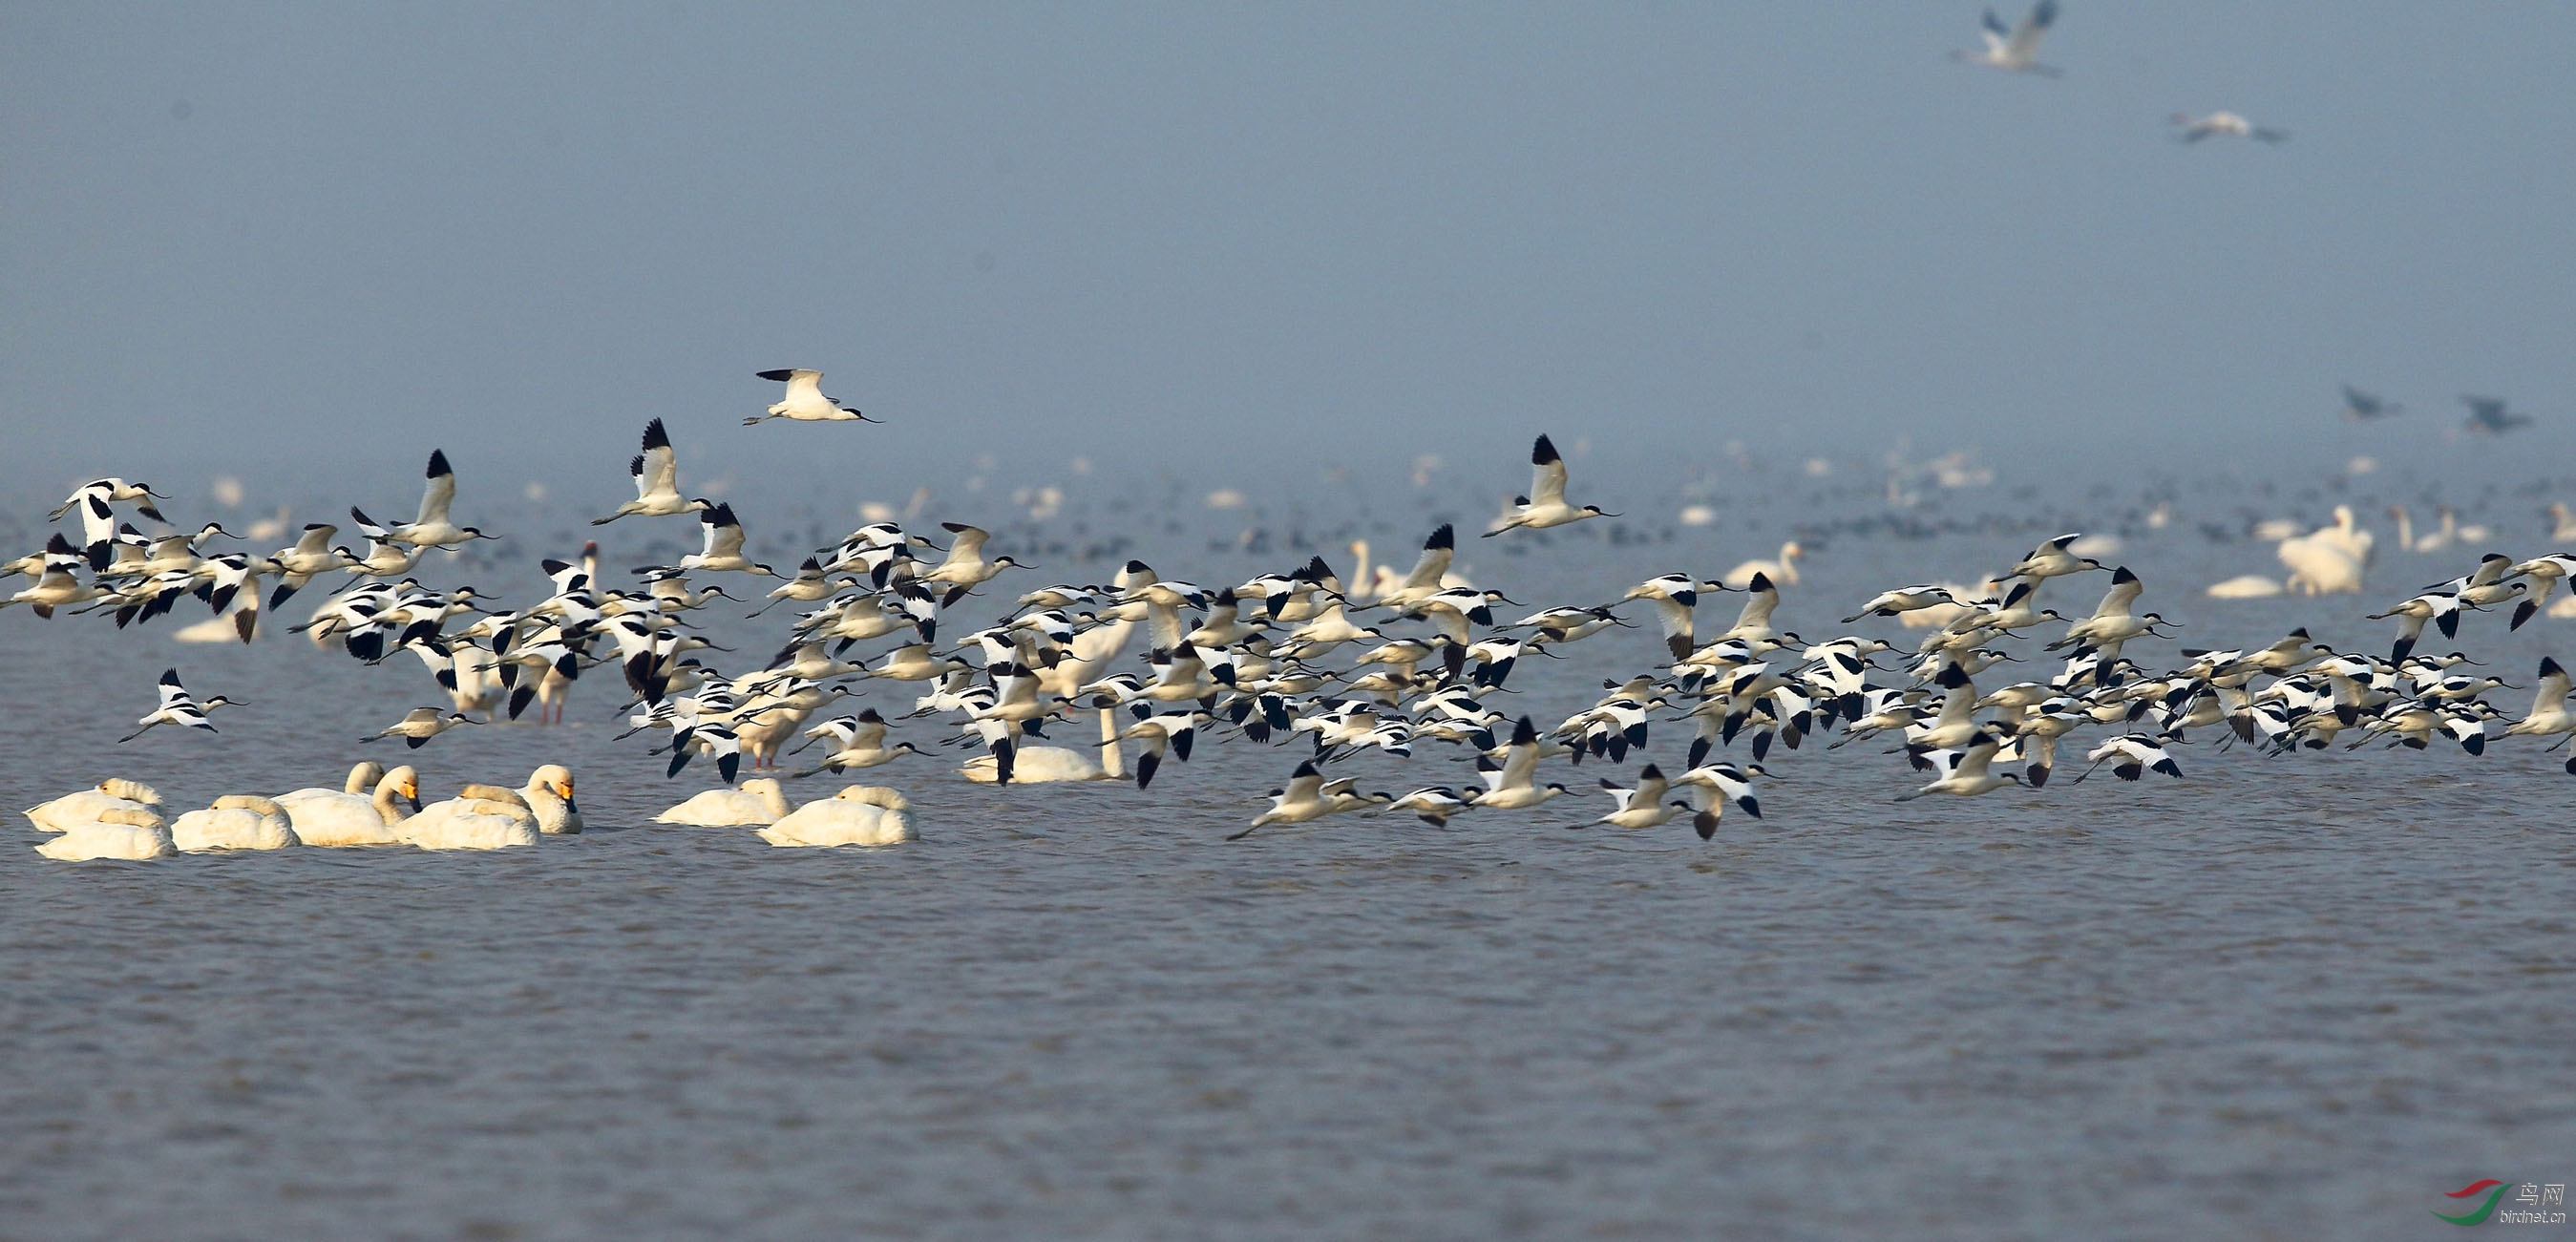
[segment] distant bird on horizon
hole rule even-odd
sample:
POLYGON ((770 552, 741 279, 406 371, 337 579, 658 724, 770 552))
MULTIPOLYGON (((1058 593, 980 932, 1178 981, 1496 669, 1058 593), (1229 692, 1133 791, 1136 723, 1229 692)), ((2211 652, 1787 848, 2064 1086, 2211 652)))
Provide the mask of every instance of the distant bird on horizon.
POLYGON ((2464 428, 2473 434, 2496 435, 2533 424, 2532 416, 2510 412, 2505 399, 2463 394, 2461 399, 2471 410, 2464 428))
POLYGON ((2361 422, 2371 421, 2401 413, 2404 407, 2398 403, 2387 401, 2376 395, 2358 389, 2345 382, 2341 387, 2344 404, 2344 416, 2348 421, 2361 422))
POLYGON ((2218 111, 2202 116, 2179 112, 2171 115, 2171 122, 2183 127, 2176 140, 2186 144, 2195 143, 2214 136, 2235 137, 2249 137, 2267 144, 2277 144, 2291 137, 2287 130, 2255 125, 2242 115, 2229 111, 2218 111))
POLYGON ((2038 45, 2057 16, 2056 0, 2039 0, 2027 16, 2008 28, 1990 7, 1982 14, 1980 34, 1985 46, 1982 50, 1959 50, 1952 53, 1953 59, 2014 72, 2028 72, 2047 77, 2060 77, 2063 70, 2035 62, 2038 45))

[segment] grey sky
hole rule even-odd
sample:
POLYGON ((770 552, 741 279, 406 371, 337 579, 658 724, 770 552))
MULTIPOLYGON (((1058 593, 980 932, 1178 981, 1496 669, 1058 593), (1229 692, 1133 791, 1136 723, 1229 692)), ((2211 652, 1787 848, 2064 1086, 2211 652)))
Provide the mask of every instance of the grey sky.
POLYGON ((892 493, 914 464, 944 479, 984 451, 1055 465, 1075 454, 1242 477, 1265 465, 1443 453, 1460 465, 1500 465, 1540 429, 1591 439, 1604 461, 1715 457, 1727 438, 1789 454, 1860 449, 1900 428, 1923 444, 1957 433, 1992 457, 2067 442, 2164 451, 2206 436, 2311 436, 2464 462, 2496 445, 2444 443, 2461 391, 2498 391, 2544 420, 2524 448, 2565 455, 2576 414, 2572 7, 2396 4, 2068 4, 2043 53, 2064 79, 2012 76, 1944 59, 1974 41, 1974 0, 1958 4, 1605 7, 923 5, 907 8, 14 5, 0 19, 0 405, 12 488, 203 461, 260 480, 320 465, 391 479, 443 444, 469 479, 543 477, 613 499, 642 421, 666 416, 686 458, 752 475, 829 461, 892 493), (776 396, 753 369, 812 365, 888 427, 738 426, 776 396), (2294 132, 2286 146, 2171 142, 2165 114, 2225 107, 2294 132), (2406 425, 2358 437, 2331 422, 2334 382, 2347 378, 2407 402, 2406 425))

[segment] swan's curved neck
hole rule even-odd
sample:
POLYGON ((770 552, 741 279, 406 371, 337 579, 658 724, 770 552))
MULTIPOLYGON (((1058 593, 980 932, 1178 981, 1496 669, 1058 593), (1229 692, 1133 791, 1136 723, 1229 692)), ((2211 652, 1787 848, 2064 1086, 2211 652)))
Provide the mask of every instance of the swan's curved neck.
POLYGON ((1114 709, 1105 707, 1099 710, 1099 718, 1101 738, 1101 769, 1110 778, 1124 777, 1123 757, 1118 741, 1119 727, 1114 709))

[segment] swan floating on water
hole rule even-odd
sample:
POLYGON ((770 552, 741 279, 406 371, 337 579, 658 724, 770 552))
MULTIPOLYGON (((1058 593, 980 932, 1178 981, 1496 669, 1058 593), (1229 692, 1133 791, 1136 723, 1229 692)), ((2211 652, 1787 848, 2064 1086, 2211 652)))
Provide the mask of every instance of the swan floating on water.
POLYGON ((2305 535, 2282 540, 2275 553, 2292 571, 2285 586, 2306 595, 2355 593, 2362 589, 2363 572, 2370 560, 2374 541, 2370 532, 2357 529, 2350 506, 2338 505, 2335 509, 2336 523, 2305 535))
POLYGON ((2279 581, 2260 575, 2242 575, 2210 585, 2204 593, 2208 598, 2227 599, 2265 598, 2284 594, 2284 588, 2279 581))
POLYGON ((28 809, 24 814, 39 830, 58 833, 79 825, 97 821, 104 812, 115 809, 155 811, 162 799, 150 786, 120 778, 108 778, 92 789, 65 795, 28 809))
POLYGON ((277 795, 275 801, 290 807, 293 803, 314 797, 344 793, 370 797, 377 784, 385 776, 387 769, 381 762, 366 760, 353 765, 341 789, 335 790, 324 787, 308 787, 277 795))
POLYGON ((517 790, 487 785, 468 785, 461 788, 457 797, 428 806, 400 823, 398 831, 405 842, 426 850, 494 849, 536 845, 542 835, 536 817, 517 790))
MULTIPOLYGON (((399 826, 420 807, 417 772, 408 764, 385 771, 375 784, 371 795, 323 790, 299 790, 276 799, 288 812, 293 830, 305 845, 323 847, 402 844, 405 839, 399 826)), ((350 783, 356 783, 359 772, 353 771, 350 783)))
POLYGON ((774 846, 801 847, 872 846, 894 844, 916 839, 909 802, 901 793, 891 788, 855 785, 844 788, 833 798, 808 803, 768 826, 757 829, 757 835, 774 846))
POLYGON ((34 847, 39 855, 61 861, 82 861, 96 859, 138 860, 174 856, 177 852, 170 831, 155 812, 130 806, 104 809, 91 822, 70 824, 58 835, 34 847))
POLYGON ((778 780, 769 777, 743 781, 739 788, 706 790, 654 816, 652 822, 672 825, 717 827, 769 825, 789 814, 792 809, 778 780))
MULTIPOLYGON (((1124 779, 1124 764, 1118 741, 1121 732, 1114 709, 1102 708, 1099 712, 1102 741, 1096 757, 1078 748, 1052 746, 1023 746, 1015 749, 1010 783, 1019 784, 1113 781, 1124 779)), ((959 769, 968 782, 990 785, 997 782, 997 759, 989 754, 972 758, 959 769)))
POLYGON ((532 814, 542 835, 577 835, 583 831, 584 825, 574 797, 575 779, 568 768, 557 764, 546 764, 534 770, 523 788, 517 791, 523 804, 532 814))
POLYGON ((1794 563, 1804 554, 1798 541, 1792 540, 1781 545, 1776 560, 1749 559, 1729 570, 1719 578, 1727 588, 1745 590, 1756 575, 1765 576, 1778 584, 1797 585, 1800 579, 1794 563))
POLYGON ((246 795, 230 795, 217 798, 209 808, 183 813, 170 825, 174 848, 182 852, 271 849, 302 845, 285 808, 270 798, 246 795))

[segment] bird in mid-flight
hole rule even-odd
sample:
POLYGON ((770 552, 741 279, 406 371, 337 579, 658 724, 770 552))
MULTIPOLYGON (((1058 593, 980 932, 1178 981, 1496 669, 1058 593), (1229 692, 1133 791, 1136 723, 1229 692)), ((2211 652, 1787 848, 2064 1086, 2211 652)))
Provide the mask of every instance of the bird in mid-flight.
POLYGON ((2008 28, 1990 7, 1982 14, 1980 34, 1984 44, 1983 50, 1962 50, 1951 53, 1954 59, 2015 72, 2028 72, 2050 77, 2061 76, 2062 70, 2037 63, 2035 59, 2038 46, 2057 14, 2056 0, 2039 0, 2030 13, 2008 28))

